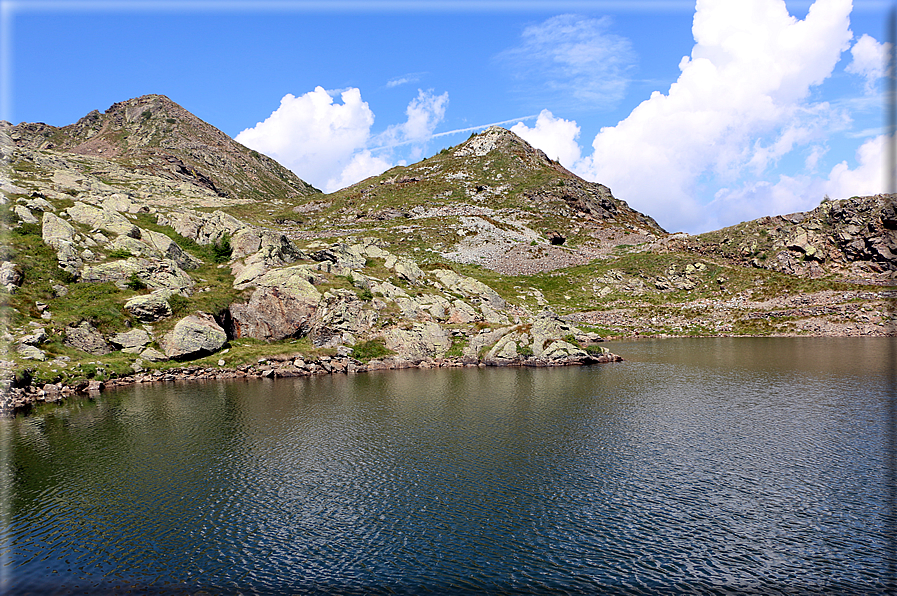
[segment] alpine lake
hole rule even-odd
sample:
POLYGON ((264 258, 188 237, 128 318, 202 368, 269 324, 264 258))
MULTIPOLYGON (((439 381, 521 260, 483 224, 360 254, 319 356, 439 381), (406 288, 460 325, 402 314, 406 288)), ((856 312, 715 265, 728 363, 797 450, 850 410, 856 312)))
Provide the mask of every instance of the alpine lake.
POLYGON ((694 338, 605 343, 626 361, 585 367, 427 369, 290 379, 141 385, 39 409, 27 417, 2 420, 2 530, 0 534, 0 594, 725 594, 886 593, 895 588, 894 372, 897 340, 890 338, 694 338))

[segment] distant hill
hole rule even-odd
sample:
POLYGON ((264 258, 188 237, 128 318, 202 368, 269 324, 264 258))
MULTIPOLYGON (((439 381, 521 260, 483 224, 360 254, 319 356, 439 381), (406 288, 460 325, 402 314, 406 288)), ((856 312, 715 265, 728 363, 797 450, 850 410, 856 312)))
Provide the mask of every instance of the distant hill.
POLYGON ((264 200, 319 194, 317 190, 272 159, 238 143, 216 128, 206 123, 163 95, 147 95, 114 104, 103 113, 94 110, 73 124, 59 128, 40 123, 28 123, 7 127, 6 132, 16 146, 101 157, 138 172, 167 179, 184 181, 209 190, 223 197, 264 200))

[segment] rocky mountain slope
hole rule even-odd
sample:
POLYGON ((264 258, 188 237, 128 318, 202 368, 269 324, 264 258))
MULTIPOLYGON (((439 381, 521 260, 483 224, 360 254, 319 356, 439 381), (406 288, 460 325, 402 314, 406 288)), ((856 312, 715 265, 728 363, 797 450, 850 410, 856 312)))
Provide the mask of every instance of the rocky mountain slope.
POLYGON ((894 270, 894 197, 885 196, 826 203, 812 213, 768 218, 699 236, 669 235, 651 218, 632 209, 603 185, 584 181, 507 130, 494 127, 418 163, 394 169, 327 196, 316 191, 268 158, 256 155, 161 96, 147 96, 118 104, 60 129, 29 123, 0 129, 6 174, 0 184, 0 207, 5 225, 0 267, 3 301, 3 367, 9 373, 0 408, 10 412, 39 400, 53 401, 73 387, 98 387, 100 382, 157 380, 189 366, 193 376, 288 376, 411 366, 498 365, 540 366, 610 361, 619 358, 597 343, 607 336, 755 334, 893 335, 893 291, 870 283, 889 284, 894 270))

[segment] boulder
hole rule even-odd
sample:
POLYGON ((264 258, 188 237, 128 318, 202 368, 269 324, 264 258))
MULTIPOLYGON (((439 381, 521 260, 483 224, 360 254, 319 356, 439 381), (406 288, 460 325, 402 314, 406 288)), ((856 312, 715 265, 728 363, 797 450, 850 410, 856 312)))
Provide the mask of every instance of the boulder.
POLYGON ((49 246, 57 250, 57 257, 60 267, 72 274, 76 274, 83 263, 75 247, 76 232, 72 225, 50 212, 44 212, 42 219, 42 240, 49 246))
POLYGON ((443 269, 437 269, 432 272, 437 279, 448 291, 462 294, 469 297, 477 297, 488 302, 494 308, 500 309, 505 307, 505 301, 491 288, 487 285, 475 279, 455 273, 454 271, 443 269))
POLYGON ((438 324, 433 322, 415 323, 411 329, 391 329, 385 332, 383 336, 387 348, 396 352, 400 358, 417 361, 429 358, 442 356, 451 348, 452 342, 450 333, 438 324))
POLYGON ((143 322, 151 322, 168 317, 172 315, 172 311, 163 292, 155 292, 147 295, 135 296, 127 301, 124 307, 132 316, 143 322))
POLYGON ((308 257, 285 235, 269 231, 249 228, 245 228, 236 232, 230 240, 232 251, 232 259, 238 259, 248 257, 247 263, 262 263, 269 268, 290 263, 308 257))
POLYGON ((189 291, 194 285, 193 279, 173 261, 168 259, 148 259, 131 257, 127 259, 114 261, 93 266, 85 266, 81 274, 82 281, 97 282, 111 281, 121 288, 125 289, 133 273, 151 289, 164 289, 176 292, 189 291))
POLYGON ((124 352, 138 354, 142 352, 143 348, 149 344, 152 340, 151 336, 145 330, 139 329, 133 329, 125 333, 119 333, 109 337, 109 342, 116 348, 124 352))
POLYGON ((6 291, 11 293, 15 291, 17 287, 21 284, 22 278, 21 274, 14 263, 10 261, 0 262, 0 286, 4 287, 6 291))
POLYGON ((35 346, 24 344, 18 344, 16 350, 20 357, 31 360, 44 361, 47 359, 46 354, 41 350, 35 346))
POLYGON ((116 211, 98 208, 78 201, 65 211, 72 220, 95 229, 100 229, 118 235, 124 235, 140 239, 140 229, 116 211))
POLYGON ((334 289, 324 293, 312 320, 309 334, 315 347, 335 347, 341 343, 349 345, 356 343, 355 337, 369 331, 377 321, 379 316, 375 309, 365 307, 371 303, 360 300, 355 292, 344 289, 334 289))
POLYGON ((321 295, 306 278, 307 273, 301 267, 275 270, 263 275, 256 280, 257 287, 247 304, 231 304, 230 309, 230 323, 233 337, 250 337, 267 341, 275 341, 290 337, 300 337, 308 333, 321 295))
POLYGON ((34 224, 38 223, 38 220, 32 213, 28 208, 23 205, 17 205, 14 207, 14 211, 21 221, 28 224, 34 224))
POLYGON ((403 257, 397 257, 393 255, 389 255, 385 261, 385 266, 394 271, 401 278, 413 284, 417 284, 424 275, 424 272, 420 269, 416 263, 403 257))
POLYGON ((175 262, 181 269, 188 270, 192 270, 201 266, 202 262, 184 251, 178 244, 166 235, 161 233, 149 230, 141 230, 141 239, 160 255, 175 262))
POLYGON ((152 362, 159 362, 164 361, 168 359, 164 354, 152 348, 146 348, 140 353, 140 357, 145 360, 152 362))
POLYGON ((112 351, 111 347, 105 340, 101 334, 86 321, 75 327, 65 327, 65 335, 64 344, 82 351, 95 355, 99 355, 106 354, 112 351))
POLYGON ((213 244, 220 241, 226 236, 232 237, 240 230, 247 227, 245 223, 221 211, 216 211, 210 214, 194 212, 173 212, 166 215, 158 215, 157 222, 161 225, 166 225, 171 227, 180 235, 193 240, 200 244, 213 244))
POLYGON ((221 349, 227 343, 227 336, 224 330, 220 327, 212 316, 206 313, 197 313, 188 316, 178 321, 173 330, 164 336, 160 344, 166 356, 172 359, 186 359, 198 357, 214 353, 221 349))
POLYGON ((46 340, 48 336, 45 330, 39 327, 32 333, 24 336, 19 339, 19 343, 25 345, 37 346, 46 340))

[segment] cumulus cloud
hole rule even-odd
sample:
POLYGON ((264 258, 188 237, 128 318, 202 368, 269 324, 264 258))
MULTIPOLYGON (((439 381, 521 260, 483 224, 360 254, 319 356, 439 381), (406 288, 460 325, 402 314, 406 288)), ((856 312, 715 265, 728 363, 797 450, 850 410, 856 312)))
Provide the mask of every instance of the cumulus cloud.
POLYGON ((534 127, 530 128, 522 122, 515 124, 510 130, 525 140, 531 145, 544 151, 549 158, 558 160, 563 165, 569 169, 579 162, 581 155, 581 150, 577 140, 580 133, 580 128, 575 122, 555 117, 549 110, 542 110, 537 119, 534 127))
POLYGON ((826 104, 811 105, 807 100, 811 88, 829 77, 852 36, 849 28, 850 0, 817 0, 803 21, 790 16, 783 0, 756 0, 752 2, 732 2, 728 0, 698 0, 693 25, 695 44, 691 54, 680 61, 681 74, 666 94, 655 92, 618 125, 602 129, 593 141, 594 154, 581 166, 588 177, 609 185, 616 195, 655 217, 665 228, 700 231, 708 216, 697 198, 707 177, 718 176, 734 182, 749 165, 758 171, 794 147, 818 137, 818 120, 837 122, 840 116, 826 104), (771 142, 758 144, 758 139, 773 137, 771 142))
POLYGON ((524 29, 520 45, 500 53, 496 58, 499 63, 509 68, 509 72, 524 83, 519 90, 535 101, 573 107, 605 108, 613 106, 623 98, 628 82, 628 73, 635 63, 635 54, 628 39, 608 32, 611 22, 608 18, 593 19, 571 14, 557 16, 524 29))
POLYGON ((374 116, 367 103, 362 100, 360 91, 354 88, 343 91, 340 95, 343 104, 333 102, 334 98, 319 85, 312 91, 298 97, 288 94, 281 100, 280 105, 266 120, 240 133, 234 138, 239 142, 274 158, 302 178, 317 187, 327 189, 327 181, 341 177, 341 173, 352 160, 355 153, 367 145, 374 116))
POLYGON ((411 157, 417 160, 438 124, 444 117, 449 94, 436 95, 431 91, 419 91, 406 110, 407 122, 388 127, 384 133, 375 137, 370 132, 375 118, 367 103, 362 100, 360 90, 353 88, 340 92, 341 103, 336 103, 332 94, 320 87, 299 97, 288 94, 281 100, 280 105, 266 120, 239 133, 235 138, 238 142, 272 157, 310 183, 326 192, 332 192, 390 168, 397 163, 390 149, 400 145, 411 145, 411 157))
POLYGON ((875 85, 884 73, 884 58, 890 47, 890 43, 879 43, 867 34, 863 34, 851 49, 852 60, 845 69, 846 72, 857 74, 865 79, 865 93, 869 95, 875 93, 875 85))

